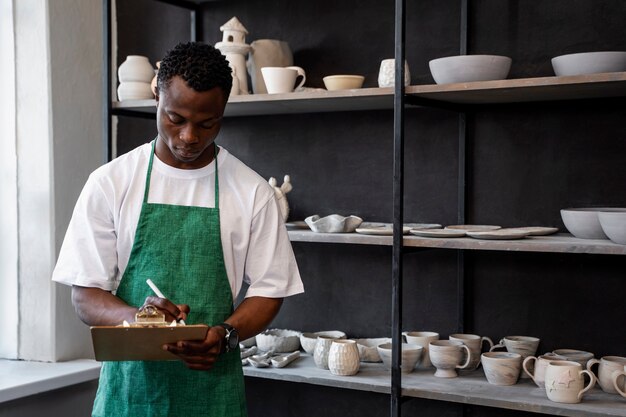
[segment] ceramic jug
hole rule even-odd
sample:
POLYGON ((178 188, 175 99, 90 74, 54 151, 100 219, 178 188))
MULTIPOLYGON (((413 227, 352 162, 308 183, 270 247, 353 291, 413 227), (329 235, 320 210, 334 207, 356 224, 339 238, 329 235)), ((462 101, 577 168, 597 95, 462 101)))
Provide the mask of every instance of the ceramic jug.
POLYGON ((332 374, 345 376, 354 375, 359 371, 360 361, 359 353, 356 342, 352 340, 333 340, 328 355, 328 368, 332 374))
POLYGON ((269 39, 259 39, 250 44, 251 48, 247 60, 247 69, 251 79, 252 89, 254 94, 267 94, 267 89, 261 71, 261 67, 287 67, 293 65, 293 56, 288 44, 284 41, 269 39))

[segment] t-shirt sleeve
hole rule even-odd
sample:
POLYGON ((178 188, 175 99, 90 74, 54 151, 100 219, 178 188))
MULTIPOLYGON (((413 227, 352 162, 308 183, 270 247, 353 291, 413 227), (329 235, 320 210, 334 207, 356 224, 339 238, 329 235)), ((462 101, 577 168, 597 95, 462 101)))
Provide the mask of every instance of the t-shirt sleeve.
POLYGON ((118 283, 116 233, 110 199, 106 194, 101 184, 91 175, 81 193, 74 209, 55 268, 53 272, 52 280, 64 284, 99 288, 109 291, 116 290, 118 283))
POLYGON ((288 234, 281 215, 280 210, 273 195, 252 219, 250 239, 245 265, 244 280, 250 284, 245 297, 258 296, 272 298, 281 298, 302 293, 304 289, 288 234))

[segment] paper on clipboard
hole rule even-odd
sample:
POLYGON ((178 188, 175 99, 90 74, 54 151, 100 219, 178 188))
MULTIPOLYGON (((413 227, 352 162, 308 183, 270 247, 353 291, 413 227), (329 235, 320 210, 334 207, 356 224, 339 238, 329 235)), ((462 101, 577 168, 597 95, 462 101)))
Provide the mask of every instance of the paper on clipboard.
POLYGON ((179 360, 177 356, 162 349, 163 344, 174 343, 181 340, 204 340, 209 329, 208 325, 188 325, 171 327, 167 326, 151 327, 94 326, 90 327, 96 361, 146 361, 179 360))

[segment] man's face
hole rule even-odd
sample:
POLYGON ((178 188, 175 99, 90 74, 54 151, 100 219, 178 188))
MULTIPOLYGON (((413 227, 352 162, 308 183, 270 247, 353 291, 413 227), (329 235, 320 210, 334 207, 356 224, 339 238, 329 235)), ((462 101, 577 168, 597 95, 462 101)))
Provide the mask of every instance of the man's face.
POLYGON ((198 92, 189 87, 181 77, 177 76, 171 79, 168 87, 157 96, 157 126, 159 137, 156 148, 156 154, 162 161, 174 167, 184 169, 198 169, 210 163, 213 157, 213 143, 220 130, 222 118, 227 99, 219 86, 205 92, 198 92))

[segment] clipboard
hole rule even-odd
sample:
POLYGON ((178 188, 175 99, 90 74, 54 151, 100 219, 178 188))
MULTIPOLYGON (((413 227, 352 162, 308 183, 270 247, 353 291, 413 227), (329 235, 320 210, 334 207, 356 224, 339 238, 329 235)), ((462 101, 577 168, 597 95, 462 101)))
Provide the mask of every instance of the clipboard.
POLYGON ((179 360, 178 356, 162 349, 163 344, 174 343, 181 340, 204 340, 209 329, 208 325, 187 325, 171 327, 167 326, 148 327, 94 326, 90 327, 96 361, 160 361, 179 360))

